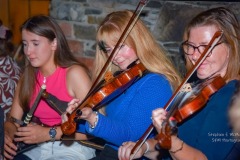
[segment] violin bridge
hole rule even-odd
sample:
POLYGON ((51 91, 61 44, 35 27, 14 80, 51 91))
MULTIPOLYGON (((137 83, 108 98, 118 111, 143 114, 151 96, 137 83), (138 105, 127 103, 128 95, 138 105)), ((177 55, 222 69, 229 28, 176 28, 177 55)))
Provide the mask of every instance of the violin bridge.
POLYGON ((107 71, 104 77, 105 81, 107 82, 113 79, 114 77, 111 71, 107 71))

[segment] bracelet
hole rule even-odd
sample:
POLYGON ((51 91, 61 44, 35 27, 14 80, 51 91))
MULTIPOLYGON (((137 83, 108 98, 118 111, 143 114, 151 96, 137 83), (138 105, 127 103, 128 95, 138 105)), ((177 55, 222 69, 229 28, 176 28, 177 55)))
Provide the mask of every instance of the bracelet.
POLYGON ((8 120, 7 121, 14 123, 16 123, 20 125, 20 126, 24 124, 24 122, 15 118, 11 116, 10 116, 8 120))
POLYGON ((91 125, 89 124, 91 129, 94 129, 96 126, 98 122, 98 112, 95 111, 96 116, 96 120, 93 125, 91 125))
POLYGON ((183 149, 183 145, 184 143, 185 142, 181 141, 181 147, 178 149, 174 151, 170 151, 169 149, 169 152, 174 153, 175 153, 182 150, 183 149))
POLYGON ((149 145, 147 141, 145 141, 146 147, 147 148, 145 152, 143 153, 146 154, 149 150, 149 145))

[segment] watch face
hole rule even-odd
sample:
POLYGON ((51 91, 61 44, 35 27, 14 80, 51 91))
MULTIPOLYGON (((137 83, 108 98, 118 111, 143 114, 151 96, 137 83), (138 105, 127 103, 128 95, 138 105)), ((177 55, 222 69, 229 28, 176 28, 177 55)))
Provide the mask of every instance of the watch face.
POLYGON ((55 137, 56 135, 56 129, 55 128, 51 128, 49 132, 49 134, 51 137, 55 137))

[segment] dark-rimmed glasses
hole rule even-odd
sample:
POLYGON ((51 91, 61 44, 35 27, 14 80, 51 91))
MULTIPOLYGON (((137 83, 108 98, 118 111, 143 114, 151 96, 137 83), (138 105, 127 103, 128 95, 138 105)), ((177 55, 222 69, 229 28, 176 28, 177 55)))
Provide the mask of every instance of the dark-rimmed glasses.
MULTIPOLYGON (((202 54, 208 45, 201 45, 197 46, 197 47, 189 43, 187 42, 189 41, 186 41, 181 44, 183 45, 181 45, 183 50, 186 55, 193 55, 195 51, 196 48, 198 52, 200 54, 202 54)), ((220 42, 218 43, 214 46, 212 50, 216 47, 217 46, 223 43, 224 42, 220 42)), ((207 58, 208 57, 211 56, 212 52, 212 51, 208 54, 207 58)))

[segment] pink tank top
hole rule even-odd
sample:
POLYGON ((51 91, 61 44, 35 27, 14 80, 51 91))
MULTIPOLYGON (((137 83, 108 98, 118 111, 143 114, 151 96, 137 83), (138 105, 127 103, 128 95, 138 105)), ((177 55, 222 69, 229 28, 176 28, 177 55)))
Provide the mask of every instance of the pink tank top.
MULTIPOLYGON (((50 93, 59 99, 65 101, 69 102, 68 101, 72 100, 73 97, 72 97, 68 94, 66 80, 66 76, 67 68, 62 68, 58 67, 55 72, 51 75, 45 78, 38 70, 37 75, 37 82, 38 82, 35 89, 35 92, 32 97, 30 104, 30 106, 32 106, 40 90, 41 85, 44 83, 46 84, 46 90, 49 94, 50 93)), ((49 126, 60 125, 61 123, 61 116, 48 105, 45 101, 41 99, 34 114, 42 123, 49 126)))

